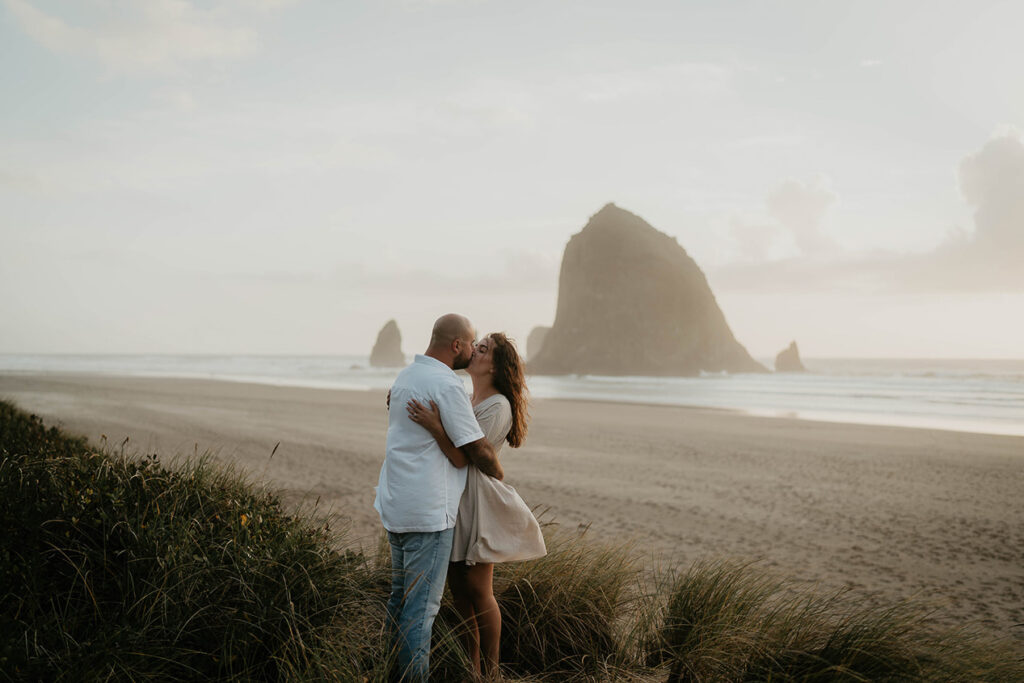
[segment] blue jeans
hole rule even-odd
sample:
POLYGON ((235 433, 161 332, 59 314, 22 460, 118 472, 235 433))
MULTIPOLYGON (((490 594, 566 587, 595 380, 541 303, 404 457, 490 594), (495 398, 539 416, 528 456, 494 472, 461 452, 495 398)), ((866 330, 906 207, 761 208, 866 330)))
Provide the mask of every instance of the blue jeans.
POLYGON ((453 541, 454 527, 442 531, 430 532, 388 533, 392 560, 392 587, 387 609, 387 626, 392 647, 396 649, 401 681, 426 682, 428 678, 432 626, 440 607, 453 541))

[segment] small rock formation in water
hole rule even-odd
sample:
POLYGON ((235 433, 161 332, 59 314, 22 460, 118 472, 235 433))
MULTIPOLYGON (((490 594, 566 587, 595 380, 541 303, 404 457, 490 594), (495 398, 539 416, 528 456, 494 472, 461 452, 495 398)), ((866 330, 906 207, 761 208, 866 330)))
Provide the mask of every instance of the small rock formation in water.
POLYGON ((529 371, 539 374, 575 374, 685 376, 708 372, 766 372, 735 339, 701 269, 675 239, 655 229, 641 218, 610 203, 593 216, 582 231, 570 238, 562 259, 556 319, 539 352, 530 356, 529 371))
POLYGON ((405 365, 405 357, 401 349, 401 335, 396 322, 393 318, 387 322, 380 331, 378 335, 370 356, 370 365, 374 367, 397 367, 405 365))
POLYGON ((802 363, 799 354, 796 342, 792 341, 790 345, 784 350, 777 354, 775 361, 775 370, 778 372, 805 372, 806 369, 802 363))
POLYGON ((542 347, 547 336, 552 327, 544 326, 536 326, 530 332, 527 339, 526 352, 527 350, 527 358, 533 358, 538 354, 542 347))

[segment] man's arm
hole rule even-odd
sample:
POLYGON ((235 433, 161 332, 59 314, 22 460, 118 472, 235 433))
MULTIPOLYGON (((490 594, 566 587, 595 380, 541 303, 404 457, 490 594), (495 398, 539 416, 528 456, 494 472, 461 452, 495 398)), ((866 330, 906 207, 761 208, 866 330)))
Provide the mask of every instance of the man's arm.
POLYGON ((499 462, 496 454, 493 448, 486 438, 483 438, 463 445, 459 449, 465 456, 472 463, 483 473, 493 477, 498 480, 502 480, 504 476, 503 470, 499 462))
POLYGON ((455 446, 445 431, 436 402, 431 399, 429 411, 415 399, 407 401, 407 411, 410 419, 424 428, 432 435, 444 454, 455 468, 465 468, 469 462, 459 448, 455 446))
POLYGON ((462 468, 471 462, 482 472, 499 480, 503 479, 503 471, 493 448, 486 437, 467 443, 460 447, 455 446, 448 435, 441 420, 441 414, 435 401, 431 400, 429 410, 415 399, 411 399, 407 404, 407 411, 410 419, 425 428, 434 438, 444 454, 455 467, 462 468))
POLYGON ((442 451, 454 467, 459 468, 465 467, 469 461, 461 449, 455 446, 447 435, 442 429, 439 433, 434 433, 433 435, 442 451))

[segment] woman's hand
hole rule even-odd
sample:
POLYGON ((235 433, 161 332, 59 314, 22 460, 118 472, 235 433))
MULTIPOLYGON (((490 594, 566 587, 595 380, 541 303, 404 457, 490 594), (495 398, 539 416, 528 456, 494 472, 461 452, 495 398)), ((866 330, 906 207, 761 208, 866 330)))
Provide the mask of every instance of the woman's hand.
POLYGON ((428 430, 434 437, 445 434, 439 409, 434 401, 430 401, 430 407, 429 409, 412 398, 407 404, 407 409, 410 419, 428 430))

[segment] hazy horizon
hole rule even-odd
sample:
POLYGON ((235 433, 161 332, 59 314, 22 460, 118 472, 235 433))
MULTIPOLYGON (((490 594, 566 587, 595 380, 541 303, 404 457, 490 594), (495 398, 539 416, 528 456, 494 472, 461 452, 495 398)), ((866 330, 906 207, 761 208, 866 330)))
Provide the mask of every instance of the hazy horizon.
MULTIPOLYGON (((330 358, 369 358, 371 352, 301 353, 254 353, 246 351, 206 352, 122 352, 112 351, 90 352, 61 351, 53 352, 34 352, 0 351, 0 356, 15 357, 49 356, 114 357, 174 356, 189 357, 218 357, 291 358, 315 357, 330 358)), ((849 361, 968 362, 974 361, 1024 363, 1024 356, 990 357, 897 356, 810 356, 800 353, 803 361, 849 361)), ((403 337, 403 351, 408 362, 412 360, 412 356, 423 353, 426 345, 421 348, 410 348, 403 337)), ((759 362, 766 363, 770 369, 776 354, 762 356, 751 354, 753 358, 759 362)))
POLYGON ((0 123, 0 353, 367 355, 386 320, 397 319, 406 355, 422 351, 434 317, 453 310, 468 315, 482 332, 505 329, 524 344, 531 328, 554 322, 560 260, 565 244, 605 204, 612 201, 677 239, 702 268, 736 338, 756 358, 771 358, 795 339, 806 358, 1018 359, 1024 354, 1024 96, 1003 74, 1023 56, 1024 6, 1013 3, 863 3, 845 7, 811 2, 639 3, 386 0, 378 2, 119 0, 0 0, 0 80, 7 94, 0 123))

